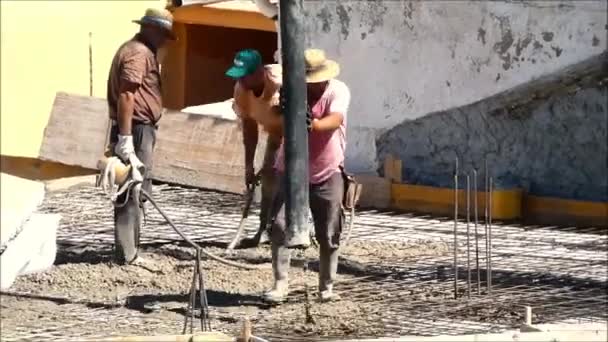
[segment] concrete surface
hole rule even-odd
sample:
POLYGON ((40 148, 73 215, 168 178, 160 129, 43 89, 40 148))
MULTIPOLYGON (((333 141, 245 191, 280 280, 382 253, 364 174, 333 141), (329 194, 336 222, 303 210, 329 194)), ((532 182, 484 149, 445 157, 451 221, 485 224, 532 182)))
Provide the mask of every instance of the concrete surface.
POLYGON ((601 53, 606 49, 606 17, 607 3, 603 1, 343 1, 305 1, 306 15, 307 45, 325 49, 329 57, 340 61, 342 71, 339 77, 349 85, 353 96, 349 115, 347 167, 356 172, 376 171, 375 136, 394 126, 435 112, 448 110, 478 101, 601 53))
POLYGON ((57 232, 61 215, 57 214, 33 214, 30 218, 24 225, 22 230, 15 239, 9 242, 5 250, 0 257, 0 289, 9 289, 16 277, 22 274, 34 273, 44 270, 53 265, 56 256, 57 248, 56 240, 57 232))
POLYGON ((0 215, 1 219, 0 232, 0 246, 4 247, 6 244, 18 234, 23 224, 41 203, 44 198, 45 191, 43 183, 29 180, 13 176, 5 173, 0 173, 0 215))
POLYGON ((414 336, 410 336, 398 338, 388 338, 357 340, 342 340, 345 342, 361 342, 365 341, 374 342, 438 341, 471 342, 484 341, 488 341, 504 342, 508 341, 529 342, 551 342, 582 341, 580 342, 604 341, 608 340, 606 326, 606 322, 602 323, 580 324, 554 324, 540 325, 534 326, 544 331, 538 332, 523 332, 516 330, 508 331, 498 334, 486 334, 460 335, 448 336, 448 335, 428 337, 414 336))

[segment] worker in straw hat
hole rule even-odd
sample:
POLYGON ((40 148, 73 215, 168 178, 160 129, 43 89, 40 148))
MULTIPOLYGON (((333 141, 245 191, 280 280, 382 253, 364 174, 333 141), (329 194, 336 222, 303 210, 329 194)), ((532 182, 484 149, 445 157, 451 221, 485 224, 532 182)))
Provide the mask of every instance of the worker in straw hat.
MULTIPOLYGON (((121 45, 115 55, 111 65, 107 86, 107 99, 111 124, 109 149, 124 162, 131 164, 133 170, 132 175, 135 180, 143 181, 142 189, 151 194, 151 183, 148 175, 152 167, 152 158, 156 137, 157 124, 161 117, 162 109, 160 70, 157 53, 166 42, 175 38, 172 28, 172 15, 166 10, 148 9, 144 16, 134 22, 140 25, 140 30, 134 37, 121 45)), ((140 263, 144 260, 138 256, 139 233, 143 218, 143 204, 134 200, 132 193, 130 198, 119 197, 116 203, 122 203, 126 201, 126 205, 120 207, 116 206, 114 211, 116 256, 118 263, 140 263)))
MULTIPOLYGON (((344 166, 346 139, 346 121, 350 98, 350 91, 346 84, 336 78, 340 71, 338 62, 327 59, 323 50, 315 49, 306 49, 305 54, 308 110, 309 176, 309 202, 314 223, 315 237, 319 245, 320 257, 319 282, 319 298, 322 302, 340 299, 333 289, 333 283, 336 277, 338 262, 338 248, 344 219, 342 210, 345 182, 343 170, 344 166)), ((285 233, 285 193, 284 182, 280 181, 278 190, 274 199, 272 208, 271 243, 274 286, 264 294, 264 300, 271 302, 282 302, 288 293, 288 271, 290 263, 290 250, 284 246, 285 233)), ((284 144, 280 145, 276 159, 275 166, 279 178, 284 177, 284 144)))

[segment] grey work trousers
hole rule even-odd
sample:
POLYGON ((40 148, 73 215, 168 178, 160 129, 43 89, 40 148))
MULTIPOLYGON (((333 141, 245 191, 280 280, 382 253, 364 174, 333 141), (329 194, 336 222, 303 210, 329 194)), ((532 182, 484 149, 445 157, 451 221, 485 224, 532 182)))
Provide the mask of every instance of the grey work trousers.
MULTIPOLYGON (((315 232, 315 238, 319 244, 319 291, 327 290, 333 284, 337 273, 340 237, 344 221, 344 214, 342 208, 342 203, 344 192, 344 179, 341 172, 337 172, 321 184, 310 184, 309 191, 309 203, 313 219, 315 232)), ((286 224, 285 219, 285 197, 283 177, 280 177, 280 184, 273 203, 271 234, 272 265, 275 281, 287 283, 291 251, 284 246, 286 224)))
MULTIPOLYGON (((140 230, 143 223, 143 203, 137 203, 131 195, 123 207, 114 207, 115 239, 115 258, 117 263, 129 263, 137 258, 140 241, 140 230)), ((151 195, 152 191, 152 183, 149 177, 153 164, 153 153, 156 142, 156 127, 150 124, 142 124, 133 122, 132 127, 132 133, 135 152, 138 158, 146 167, 142 189, 151 195)), ((114 147, 118 140, 118 125, 114 124, 111 129, 110 138, 110 145, 114 154, 114 147)), ((117 203, 124 203, 127 194, 123 194, 117 198, 117 203)))
POLYGON ((276 156, 280 143, 269 137, 267 141, 261 175, 261 191, 260 216, 259 215, 260 221, 259 232, 266 230, 268 224, 271 219, 271 209, 274 195, 277 189, 277 178, 275 174, 274 167, 276 156))

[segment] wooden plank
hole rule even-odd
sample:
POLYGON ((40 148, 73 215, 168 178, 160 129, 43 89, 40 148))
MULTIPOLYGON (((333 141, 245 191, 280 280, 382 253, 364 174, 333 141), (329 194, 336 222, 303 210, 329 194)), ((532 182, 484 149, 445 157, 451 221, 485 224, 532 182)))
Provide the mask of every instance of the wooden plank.
POLYGON ((526 195, 524 198, 524 217, 528 223, 587 226, 608 227, 608 202, 600 202, 584 201, 545 197, 526 195))
POLYGON ((402 183, 402 161, 399 159, 395 159, 393 162, 393 171, 392 178, 394 183, 402 183))
POLYGON ((384 172, 384 177, 393 183, 397 183, 398 184, 402 182, 402 161, 393 157, 395 156, 388 154, 385 159, 383 164, 384 172))
POLYGON ((367 208, 386 209, 390 207, 391 201, 391 182, 385 178, 373 175, 361 174, 357 174, 355 177, 356 181, 360 183, 363 187, 359 202, 359 207, 367 208))
MULTIPOLYGON (((418 185, 402 184, 391 184, 392 208, 408 211, 441 215, 453 216, 454 210, 454 189, 418 185)), ((510 189, 508 190, 494 190, 492 193, 492 217, 497 220, 510 220, 520 218, 521 216, 522 201, 523 193, 521 189, 510 189)), ((459 211, 459 215, 464 217, 466 214, 466 190, 458 190, 459 211)), ((486 192, 477 192, 478 208, 479 218, 483 217, 486 192)), ((471 206, 474 206, 473 197, 471 197, 471 206)), ((473 192, 470 196, 476 196, 473 192)))
MULTIPOLYGON (((244 173, 244 153, 241 129, 237 121, 203 115, 174 112, 167 112, 161 120, 155 153, 154 166, 152 173, 153 179, 168 182, 230 192, 241 192, 245 190, 243 181, 244 173)), ((265 135, 261 135, 256 154, 256 165, 261 166, 265 144, 265 135)))
MULTIPOLYGON (((244 153, 240 124, 236 121, 213 116, 168 111, 159 122, 152 178, 161 181, 228 192, 241 193, 245 190, 243 179, 244 173, 244 153)), ((104 99, 58 93, 45 133, 40 153, 40 159, 95 169, 99 158, 103 155, 108 122, 107 105, 104 99)), ((266 135, 262 132, 256 153, 256 169, 262 165, 265 146, 266 135)))
POLYGON ((385 158, 383 165, 384 174, 384 178, 392 182, 393 178, 394 166, 393 168, 394 161, 394 157, 390 154, 388 154, 385 158))
POLYGON ((67 165, 84 167, 90 169, 95 169, 98 158, 103 155, 108 122, 108 109, 106 100, 84 96, 76 96, 58 92, 55 99, 49 120, 46 127, 39 155, 40 159, 57 162, 67 165))
POLYGON ((98 341, 129 342, 154 342, 158 341, 185 342, 230 342, 235 339, 221 332, 201 332, 193 335, 163 335, 141 336, 133 336, 115 337, 102 339, 98 339, 98 341))

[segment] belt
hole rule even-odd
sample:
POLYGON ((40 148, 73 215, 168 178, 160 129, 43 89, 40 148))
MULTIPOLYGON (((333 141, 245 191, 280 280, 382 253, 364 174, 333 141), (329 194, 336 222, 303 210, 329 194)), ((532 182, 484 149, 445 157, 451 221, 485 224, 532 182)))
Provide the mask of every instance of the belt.
MULTIPOLYGON (((152 126, 156 129, 158 129, 158 123, 146 123, 135 121, 134 122, 133 120, 132 125, 139 125, 152 126)), ((117 127, 118 125, 118 124, 117 120, 113 119, 110 119, 112 128, 113 127, 117 127)))

